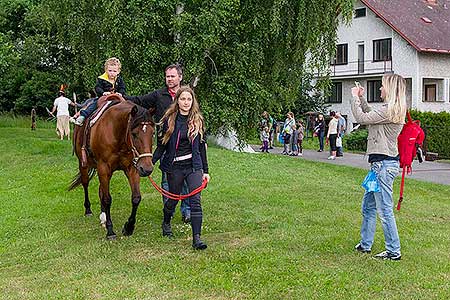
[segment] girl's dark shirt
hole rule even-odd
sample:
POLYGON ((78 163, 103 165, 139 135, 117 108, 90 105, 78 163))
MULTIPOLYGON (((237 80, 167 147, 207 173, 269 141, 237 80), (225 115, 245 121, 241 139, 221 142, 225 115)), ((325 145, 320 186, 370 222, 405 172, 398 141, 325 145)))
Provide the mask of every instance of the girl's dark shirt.
MULTIPOLYGON (((174 158, 183 155, 179 151, 180 145, 176 146, 178 133, 180 130, 180 139, 181 137, 181 125, 183 125, 179 118, 179 113, 177 116, 174 131, 166 144, 161 143, 157 145, 157 148, 153 154, 152 162, 154 164, 161 159, 160 168, 163 172, 170 172, 174 167, 174 158)), ((188 138, 190 150, 192 154, 192 159, 185 162, 190 164, 187 167, 197 170, 202 169, 204 173, 209 173, 205 142, 202 140, 198 134, 191 142, 188 138)), ((162 133, 164 135, 168 127, 167 120, 163 126, 162 133)), ((187 121, 185 121, 186 127, 186 138, 187 136, 187 121)), ((184 142, 182 148, 188 145, 184 142)))
POLYGON ((370 163, 377 162, 385 160, 394 160, 399 161, 399 156, 394 157, 383 154, 369 154, 368 162, 370 163))
MULTIPOLYGON (((188 116, 183 116, 185 115, 178 114, 176 120, 176 124, 177 122, 176 128, 179 128, 179 132, 175 133, 177 136, 177 145, 178 145, 176 150, 175 157, 180 157, 185 155, 192 154, 192 146, 188 136, 188 129, 187 124, 188 116)), ((192 166, 192 159, 185 159, 187 160, 178 161, 174 162, 174 167, 179 167, 183 168, 187 167, 192 166)))

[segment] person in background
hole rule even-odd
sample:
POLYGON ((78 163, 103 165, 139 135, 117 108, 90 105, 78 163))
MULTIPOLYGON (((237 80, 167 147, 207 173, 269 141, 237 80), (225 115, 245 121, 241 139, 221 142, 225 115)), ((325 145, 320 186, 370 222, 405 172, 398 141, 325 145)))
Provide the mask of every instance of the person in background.
POLYGON ((283 136, 284 146, 282 154, 287 155, 289 155, 291 151, 289 148, 289 144, 291 143, 292 135, 292 125, 295 124, 294 116, 292 112, 288 112, 286 116, 286 119, 283 126, 282 132, 283 136))
MULTIPOLYGON (((260 124, 259 123, 260 138, 261 142, 263 141, 263 136, 265 127, 268 127, 268 114, 265 110, 261 115, 260 124)), ((262 152, 264 148, 264 147, 263 143, 261 143, 260 149, 262 152)))
MULTIPOLYGON (((177 92, 175 99, 162 118, 159 124, 163 126, 162 132, 163 134, 162 140, 157 149, 153 158, 153 163, 161 159, 160 169, 167 174, 167 178, 170 192, 179 195, 186 180, 190 192, 201 186, 203 180, 209 181, 208 167, 204 137, 205 128, 203 118, 200 112, 199 106, 192 89, 188 87, 181 87, 177 92)), ((190 197, 191 215, 191 224, 193 240, 192 247, 197 250, 203 250, 208 247, 200 238, 201 234, 203 215, 201 204, 201 196, 199 192, 190 197)), ((163 211, 164 215, 162 225, 162 236, 173 237, 171 225, 171 219, 178 201, 169 199, 165 202, 163 211)))
POLYGON ((335 160, 336 158, 336 153, 337 149, 336 145, 336 141, 338 134, 338 120, 334 111, 330 111, 330 117, 332 117, 328 125, 327 139, 326 140, 327 145, 330 144, 331 155, 328 158, 328 160, 335 160))
POLYGON ((290 154, 290 156, 298 156, 298 147, 297 142, 298 144, 298 132, 297 127, 294 123, 292 126, 292 150, 290 154))
POLYGON ((338 157, 342 157, 343 155, 343 149, 342 140, 345 134, 346 128, 346 121, 339 111, 335 113, 338 119, 338 138, 342 139, 341 140, 341 146, 337 146, 337 151, 336 156, 338 157))
POLYGON ((353 99, 352 104, 352 112, 356 121, 363 125, 368 125, 368 135, 367 152, 370 165, 370 171, 376 175, 376 182, 378 190, 366 190, 363 197, 361 209, 362 215, 362 223, 360 232, 361 238, 359 243, 355 246, 355 250, 364 253, 371 253, 376 227, 376 213, 380 218, 385 240, 385 251, 377 254, 375 258, 386 260, 401 260, 401 254, 400 241, 393 209, 393 182, 399 171, 399 157, 397 139, 403 127, 407 108, 406 99, 406 82, 404 78, 396 74, 387 74, 382 77, 381 96, 384 103, 381 107, 373 108, 369 105, 364 97, 364 89, 359 86, 352 88, 353 99))
POLYGON ((318 152, 323 152, 324 148, 324 138, 325 126, 325 122, 323 114, 319 114, 318 117, 316 125, 314 129, 314 135, 318 137, 319 143, 319 148, 318 152))
MULTIPOLYGON (((156 122, 159 122, 169 107, 174 101, 176 94, 180 88, 183 77, 183 72, 181 66, 178 64, 171 64, 166 67, 164 71, 165 79, 165 87, 161 88, 143 96, 124 96, 125 99, 144 107, 148 109, 155 108, 155 113, 154 117, 156 122)), ((183 223, 189 223, 191 219, 191 214, 189 202, 189 197, 181 202, 180 209, 183 223)), ((166 190, 169 189, 166 172, 162 172, 161 187, 166 190)), ((157 139, 157 143, 158 145, 162 143, 162 126, 157 125, 156 129, 157 139)), ((182 194, 187 194, 188 187, 186 183, 182 190, 182 194)), ((153 156, 160 156, 160 154, 155 152, 162 148, 157 147, 153 156)), ((167 201, 166 197, 162 196, 163 204, 167 201)))
POLYGON ((36 120, 37 118, 35 106, 33 106, 31 112, 31 130, 36 130, 36 120))
POLYGON ((298 135, 297 136, 297 140, 298 154, 299 156, 303 156, 303 151, 302 144, 304 137, 304 130, 305 130, 303 125, 303 121, 301 120, 299 120, 297 126, 298 135))
POLYGON ((268 120, 269 138, 269 148, 267 149, 273 149, 273 143, 275 132, 276 126, 276 122, 274 118, 269 114, 268 115, 268 120))
POLYGON ((53 115, 56 110, 57 112, 57 132, 61 140, 63 140, 64 136, 67 136, 67 139, 70 140, 70 129, 69 122, 70 116, 69 109, 69 105, 75 106, 75 103, 69 99, 65 97, 64 86, 61 86, 59 93, 58 91, 58 96, 55 100, 51 113, 53 115))
POLYGON ((274 149, 273 148, 275 144, 275 140, 278 140, 279 130, 279 125, 276 119, 275 118, 271 118, 273 119, 272 130, 272 144, 269 143, 269 149, 272 149, 274 149), (272 148, 271 147, 270 145, 272 145, 272 148))
POLYGON ((269 152, 269 128, 266 126, 263 131, 261 135, 263 147, 262 145, 262 152, 270 153, 269 152))

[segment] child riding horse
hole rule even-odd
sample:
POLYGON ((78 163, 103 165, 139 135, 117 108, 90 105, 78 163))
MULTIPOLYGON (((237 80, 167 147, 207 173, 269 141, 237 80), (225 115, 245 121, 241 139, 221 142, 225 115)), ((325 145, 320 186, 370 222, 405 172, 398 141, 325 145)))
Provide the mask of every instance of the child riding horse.
POLYGON ((123 170, 128 179, 132 193, 132 212, 121 232, 125 235, 131 235, 134 231, 136 212, 141 200, 140 187, 140 177, 147 177, 153 172, 152 155, 152 139, 154 131, 154 124, 152 120, 152 112, 125 100, 117 94, 107 95, 105 99, 119 102, 106 110, 91 128, 90 136, 85 145, 83 145, 83 135, 86 126, 90 126, 88 121, 81 127, 76 127, 74 134, 74 148, 79 161, 79 172, 73 181, 69 189, 70 190, 82 184, 84 189, 85 201, 85 215, 92 215, 88 193, 89 182, 97 169, 99 180, 99 193, 102 210, 106 215, 106 221, 107 239, 115 239, 116 235, 113 230, 110 211, 112 199, 109 190, 110 180, 114 171, 123 170), (89 154, 83 162, 83 151, 89 154))

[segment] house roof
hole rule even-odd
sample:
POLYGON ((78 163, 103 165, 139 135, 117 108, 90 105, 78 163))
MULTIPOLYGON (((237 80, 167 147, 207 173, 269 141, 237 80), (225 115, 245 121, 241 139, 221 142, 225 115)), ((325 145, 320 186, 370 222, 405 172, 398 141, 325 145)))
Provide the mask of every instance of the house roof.
POLYGON ((417 50, 423 52, 450 53, 450 0, 439 0, 435 1, 417 0, 360 0, 365 5, 401 36, 417 50))

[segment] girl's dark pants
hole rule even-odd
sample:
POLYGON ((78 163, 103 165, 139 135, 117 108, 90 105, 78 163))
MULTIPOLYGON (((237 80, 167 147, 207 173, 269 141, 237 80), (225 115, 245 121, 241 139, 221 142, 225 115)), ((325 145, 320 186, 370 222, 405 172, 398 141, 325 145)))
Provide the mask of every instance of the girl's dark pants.
MULTIPOLYGON (((167 177, 169 185, 169 191, 177 195, 181 194, 184 180, 186 180, 189 191, 190 192, 202 185, 203 171, 199 170, 194 171, 192 168, 182 169, 175 168, 172 172, 167 172, 167 177)), ((197 234, 201 234, 202 220, 202 209, 200 201, 201 199, 201 194, 197 193, 189 198, 191 210, 191 223, 193 235, 197 234)), ((164 205, 164 223, 170 223, 171 216, 172 216, 178 203, 179 202, 176 200, 169 199, 164 205)))

